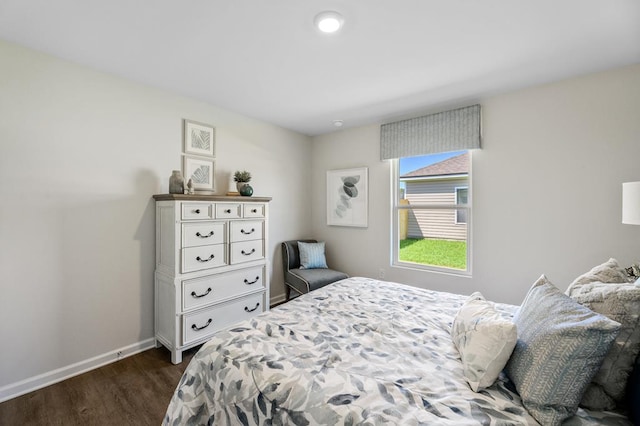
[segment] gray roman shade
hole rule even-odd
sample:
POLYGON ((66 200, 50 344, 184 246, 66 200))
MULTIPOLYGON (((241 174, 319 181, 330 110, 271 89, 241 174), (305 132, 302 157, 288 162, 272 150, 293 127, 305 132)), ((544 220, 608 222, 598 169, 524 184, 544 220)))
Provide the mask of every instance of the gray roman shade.
POLYGON ((381 125, 380 155, 382 160, 470 149, 480 148, 481 126, 481 108, 479 104, 471 106, 381 125))

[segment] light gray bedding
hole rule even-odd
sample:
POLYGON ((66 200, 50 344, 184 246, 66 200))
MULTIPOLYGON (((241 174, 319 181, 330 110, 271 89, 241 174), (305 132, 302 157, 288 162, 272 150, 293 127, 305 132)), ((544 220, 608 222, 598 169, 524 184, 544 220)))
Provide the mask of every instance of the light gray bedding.
MULTIPOLYGON (((164 425, 203 424, 229 425, 244 424, 327 425, 390 424, 413 425, 529 425, 536 424, 503 374, 493 386, 478 393, 473 392, 465 380, 459 355, 450 336, 452 320, 467 296, 425 290, 366 278, 354 277, 324 287, 217 334, 194 355, 179 384, 167 410, 164 425)), ((565 424, 631 424, 626 418, 612 413, 581 411, 565 424)), ((498 304, 499 309, 506 316, 512 315, 518 307, 498 304)))

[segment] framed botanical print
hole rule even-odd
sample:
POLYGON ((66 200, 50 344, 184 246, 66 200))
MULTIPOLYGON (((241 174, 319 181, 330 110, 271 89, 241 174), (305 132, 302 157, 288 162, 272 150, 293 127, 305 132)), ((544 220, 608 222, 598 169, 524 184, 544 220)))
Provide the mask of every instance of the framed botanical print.
POLYGON ((183 121, 184 132, 183 139, 183 153, 188 154, 210 157, 215 157, 215 127, 202 123, 185 119, 183 121))
POLYGON ((214 176, 215 176, 214 165, 214 160, 211 158, 201 158, 190 156, 183 156, 183 174, 186 184, 191 179, 194 189, 198 191, 215 191, 214 176))

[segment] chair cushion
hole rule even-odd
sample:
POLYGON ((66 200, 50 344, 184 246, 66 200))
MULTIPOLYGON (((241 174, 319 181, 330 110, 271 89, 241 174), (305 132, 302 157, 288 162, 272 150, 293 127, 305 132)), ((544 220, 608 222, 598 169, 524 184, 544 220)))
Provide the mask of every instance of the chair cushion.
POLYGON ((298 241, 298 247, 300 259, 300 269, 308 269, 327 268, 325 253, 325 242, 309 243, 298 241))
POLYGON ((293 269, 289 271, 290 274, 288 283, 301 293, 306 293, 317 289, 329 284, 349 277, 345 273, 329 269, 293 269))

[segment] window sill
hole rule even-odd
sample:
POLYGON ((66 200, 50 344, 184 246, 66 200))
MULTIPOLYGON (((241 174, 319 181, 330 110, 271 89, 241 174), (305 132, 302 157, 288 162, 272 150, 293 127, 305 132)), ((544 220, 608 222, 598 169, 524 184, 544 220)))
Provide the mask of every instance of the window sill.
POLYGON ((423 272, 432 273, 444 275, 467 278, 472 278, 472 274, 470 270, 458 270, 450 268, 439 267, 435 266, 430 266, 405 262, 394 262, 391 267, 405 270, 409 270, 419 272, 423 272))

